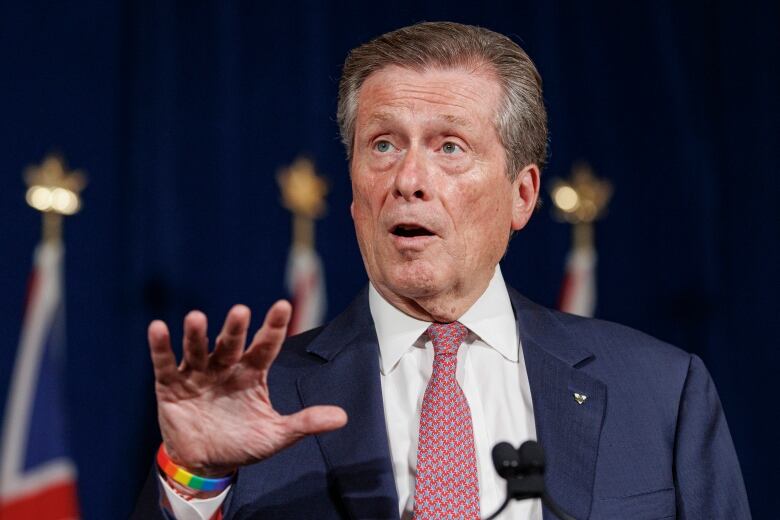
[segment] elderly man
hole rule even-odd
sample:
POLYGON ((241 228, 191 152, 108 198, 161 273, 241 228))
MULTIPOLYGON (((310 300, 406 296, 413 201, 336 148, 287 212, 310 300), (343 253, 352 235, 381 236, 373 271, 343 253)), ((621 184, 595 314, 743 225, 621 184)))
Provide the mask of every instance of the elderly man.
MULTIPOLYGON (((271 307, 261 328, 245 350, 250 312, 241 305, 232 308, 210 354, 204 314, 194 311, 185 317, 184 358, 177 366, 166 325, 157 320, 148 327, 163 441, 153 483, 139 505, 139 517, 212 518, 480 518, 493 512, 505 498, 502 482, 491 467, 490 450, 496 442, 538 439, 547 452, 547 487, 564 509, 577 518, 748 518, 750 514, 736 456, 713 383, 699 359, 626 327, 564 315, 535 305, 505 285, 498 265, 511 234, 525 226, 536 207, 548 136, 539 75, 527 55, 511 39, 484 29, 451 23, 423 23, 388 33, 352 51, 345 64, 339 92, 338 118, 349 161, 353 193, 351 211, 370 286, 330 325, 284 340, 291 306, 282 300, 271 307)), ((537 500, 512 504, 503 518, 551 518, 537 500)))

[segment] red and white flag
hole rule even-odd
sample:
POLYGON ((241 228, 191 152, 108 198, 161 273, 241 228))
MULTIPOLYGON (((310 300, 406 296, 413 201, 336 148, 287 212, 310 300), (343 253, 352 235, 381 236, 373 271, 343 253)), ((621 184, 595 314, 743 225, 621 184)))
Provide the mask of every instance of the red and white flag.
POLYGON ((561 311, 586 317, 592 317, 595 311, 597 299, 596 278, 596 271, 597 255, 595 249, 590 246, 580 246, 572 249, 567 257, 566 268, 560 295, 558 306, 561 311))
POLYGON ((23 325, 5 408, 0 450, 0 520, 62 520, 80 518, 76 490, 76 470, 65 441, 65 416, 63 403, 62 374, 64 358, 64 332, 65 319, 62 274, 63 249, 60 242, 50 241, 39 245, 35 253, 34 268, 30 279, 23 325))
POLYGON ((292 300, 293 312, 287 335, 293 335, 316 327, 322 324, 326 311, 326 294, 324 274, 321 261, 315 250, 311 247, 293 244, 289 254, 286 272, 286 284, 292 300))

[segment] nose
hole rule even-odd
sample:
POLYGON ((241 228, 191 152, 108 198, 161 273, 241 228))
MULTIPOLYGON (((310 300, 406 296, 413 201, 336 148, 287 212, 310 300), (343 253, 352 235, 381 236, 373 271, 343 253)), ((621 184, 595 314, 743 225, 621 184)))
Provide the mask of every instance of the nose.
POLYGON ((415 145, 408 149, 403 159, 399 164, 396 172, 394 186, 394 196, 401 197, 408 201, 416 199, 425 200, 429 200, 431 189, 429 185, 429 171, 425 156, 415 145))

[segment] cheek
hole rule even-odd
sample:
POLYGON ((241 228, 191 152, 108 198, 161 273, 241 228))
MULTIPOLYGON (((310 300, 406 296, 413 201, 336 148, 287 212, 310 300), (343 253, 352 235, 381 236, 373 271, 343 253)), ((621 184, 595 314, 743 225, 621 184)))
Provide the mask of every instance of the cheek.
POLYGON ((463 195, 459 214, 459 218, 464 230, 463 234, 467 241, 466 248, 474 250, 479 250, 505 248, 511 226, 511 199, 508 195, 497 198, 495 189, 474 189, 463 195))
POLYGON ((362 247, 368 247, 373 243, 375 239, 374 235, 377 229, 378 213, 379 207, 376 200, 372 199, 372 191, 363 183, 357 182, 353 182, 353 200, 351 210, 357 236, 360 241, 364 243, 362 247))
POLYGON ((483 185, 476 183, 472 185, 463 186, 459 191, 455 200, 457 205, 454 211, 459 212, 460 220, 470 227, 482 227, 488 222, 493 222, 503 211, 503 200, 497 200, 494 193, 483 185))
POLYGON ((357 184, 353 183, 353 191, 352 214, 353 218, 356 222, 360 221, 364 221, 368 219, 371 213, 371 201, 364 187, 357 184))
POLYGON ((388 189, 386 176, 363 172, 353 176, 352 182, 353 202, 353 217, 357 219, 359 214, 362 218, 378 218, 382 208, 388 189))

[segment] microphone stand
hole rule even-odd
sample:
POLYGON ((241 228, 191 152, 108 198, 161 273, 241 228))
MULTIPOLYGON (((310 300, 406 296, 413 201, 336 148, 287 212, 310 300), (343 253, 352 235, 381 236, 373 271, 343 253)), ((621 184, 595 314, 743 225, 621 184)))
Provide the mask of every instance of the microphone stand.
POLYGON ((496 445, 492 451, 494 466, 499 475, 507 480, 507 490, 506 499, 498 510, 483 520, 493 520, 506 508, 511 500, 522 500, 532 498, 540 498, 545 506, 557 517, 561 520, 577 520, 557 505, 546 491, 544 476, 545 463, 543 450, 539 444, 534 441, 526 441, 517 451, 508 443, 503 442, 496 445))

